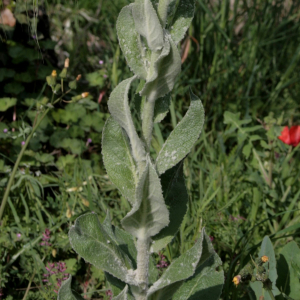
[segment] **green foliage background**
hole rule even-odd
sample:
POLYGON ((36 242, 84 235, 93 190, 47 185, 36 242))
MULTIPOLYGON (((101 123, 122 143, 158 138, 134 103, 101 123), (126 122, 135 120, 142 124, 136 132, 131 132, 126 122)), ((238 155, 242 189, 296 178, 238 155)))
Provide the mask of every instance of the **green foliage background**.
MULTIPOLYGON (((174 240, 163 252, 169 262, 192 247, 203 225, 212 238, 214 246, 223 261, 226 278, 222 299, 251 299, 251 294, 246 287, 235 288, 231 280, 250 259, 250 255, 258 255, 258 248, 266 234, 272 239, 279 268, 288 268, 294 272, 287 283, 278 271, 278 288, 292 298, 297 293, 292 287, 299 284, 300 263, 288 260, 290 248, 281 249, 287 242, 299 252, 299 166, 299 150, 283 144, 278 138, 283 126, 298 125, 300 120, 299 107, 300 83, 300 1, 241 1, 197 0, 195 16, 189 34, 181 45, 183 58, 182 71, 173 90, 170 112, 161 124, 155 124, 152 151, 157 154, 168 134, 183 117, 189 105, 188 91, 189 87, 200 97, 204 105, 206 117, 203 133, 185 162, 183 167, 189 194, 188 211, 179 232, 174 240)), ((0 286, 3 294, 2 299, 55 299, 54 289, 43 282, 46 262, 66 261, 68 272, 76 278, 76 290, 93 298, 110 298, 106 294, 108 288, 103 273, 80 259, 70 247, 67 235, 69 226, 80 215, 88 211, 95 211, 103 221, 108 208, 113 224, 118 225, 129 209, 127 201, 121 197, 106 175, 101 156, 101 134, 107 115, 107 99, 112 90, 121 80, 132 76, 118 45, 115 27, 117 16, 122 7, 131 1, 94 1, 88 0, 66 1, 48 1, 41 3, 33 2, 24 7, 18 2, 10 7, 27 35, 26 40, 17 40, 12 28, 1 26, 0 57, 0 194, 4 192, 11 170, 40 106, 48 103, 52 97, 51 90, 44 81, 54 68, 60 73, 66 56, 70 58, 69 79, 74 80, 78 74, 83 74, 77 90, 72 92, 65 100, 84 91, 91 92, 88 98, 72 104, 61 103, 47 115, 27 149, 12 189, 0 232, 0 286), (40 34, 37 23, 44 21, 31 15, 42 3, 49 18, 51 38, 40 34), (48 227, 51 231, 51 247, 40 247, 42 234, 48 227)), ((138 98, 132 90, 132 108, 138 120, 138 98)))

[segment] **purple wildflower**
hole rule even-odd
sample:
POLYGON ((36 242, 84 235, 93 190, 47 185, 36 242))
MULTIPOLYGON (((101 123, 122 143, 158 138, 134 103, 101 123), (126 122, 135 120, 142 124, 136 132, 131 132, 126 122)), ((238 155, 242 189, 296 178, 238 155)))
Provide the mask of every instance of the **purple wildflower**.
POLYGON ((102 76, 105 78, 109 77, 105 74, 102 76))
POLYGON ((159 256, 160 258, 159 263, 155 266, 159 269, 160 269, 161 272, 163 270, 161 269, 168 267, 168 264, 166 260, 165 261, 166 257, 160 252, 159 251, 159 256))
POLYGON ((113 294, 111 290, 107 290, 106 293, 107 296, 109 296, 109 299, 112 299, 113 294))
POLYGON ((212 241, 215 239, 213 236, 209 236, 211 242, 212 241))
POLYGON ((105 62, 103 60, 99 60, 99 64, 101 65, 105 62))
POLYGON ((51 263, 48 262, 46 267, 47 273, 43 274, 44 279, 41 281, 46 282, 48 282, 48 285, 51 285, 51 283, 49 283, 49 277, 52 277, 50 276, 55 275, 56 279, 56 286, 54 290, 55 293, 58 293, 58 291, 61 285, 64 280, 68 279, 69 275, 68 273, 65 273, 66 269, 66 263, 63 262, 51 263))
POLYGON ((8 129, 6 128, 2 131, 5 133, 9 132, 8 131, 8 129))
POLYGON ((91 142, 92 144, 92 139, 90 138, 88 138, 86 144, 86 148, 91 142))
POLYGON ((43 242, 39 244, 42 246, 51 246, 51 242, 50 244, 49 241, 51 237, 50 238, 50 233, 51 233, 49 229, 45 229, 45 233, 43 233, 43 239, 42 237, 43 242))
POLYGON ((21 237, 21 233, 17 233, 17 238, 20 239, 21 237))
POLYGON ((21 144, 23 147, 25 145, 25 141, 22 141, 21 144))

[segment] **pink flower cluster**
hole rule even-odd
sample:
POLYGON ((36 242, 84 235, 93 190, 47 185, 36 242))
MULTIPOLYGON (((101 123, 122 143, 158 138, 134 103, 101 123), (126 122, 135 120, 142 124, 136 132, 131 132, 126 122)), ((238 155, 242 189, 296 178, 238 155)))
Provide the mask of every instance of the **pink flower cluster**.
POLYGON ((108 290, 107 289, 106 294, 109 298, 110 299, 112 299, 113 294, 111 290, 108 290))
POLYGON ((168 267, 168 264, 165 259, 166 259, 164 255, 160 252, 159 251, 159 256, 160 258, 159 263, 155 266, 162 271, 162 269, 168 267))
POLYGON ((51 242, 50 244, 49 241, 51 237, 50 238, 50 233, 51 233, 49 229, 45 229, 45 232, 43 234, 43 239, 42 237, 43 242, 39 244, 42 246, 51 246, 51 242))
POLYGON ((51 283, 49 283, 49 277, 53 275, 57 276, 56 277, 57 282, 56 287, 54 290, 55 293, 58 293, 58 291, 61 285, 64 280, 68 279, 69 275, 68 273, 65 273, 66 269, 66 263, 63 262, 51 263, 48 262, 47 266, 45 267, 47 271, 47 273, 43 274, 44 280, 43 278, 43 282, 48 282, 48 285, 51 285, 51 283))

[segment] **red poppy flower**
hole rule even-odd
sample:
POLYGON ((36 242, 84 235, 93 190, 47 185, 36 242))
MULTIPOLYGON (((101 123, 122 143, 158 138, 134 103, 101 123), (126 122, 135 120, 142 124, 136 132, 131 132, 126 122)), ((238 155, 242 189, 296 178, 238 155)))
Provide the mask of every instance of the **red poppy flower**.
POLYGON ((297 146, 300 142, 300 127, 299 125, 297 126, 293 126, 289 129, 286 125, 281 133, 281 134, 278 138, 286 144, 294 146, 297 146))

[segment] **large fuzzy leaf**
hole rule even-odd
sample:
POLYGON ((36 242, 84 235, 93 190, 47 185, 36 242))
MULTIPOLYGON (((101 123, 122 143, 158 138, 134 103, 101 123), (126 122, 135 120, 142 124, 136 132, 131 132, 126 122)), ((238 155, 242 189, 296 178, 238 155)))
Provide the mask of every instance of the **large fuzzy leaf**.
POLYGON ((154 123, 159 123, 164 119, 167 114, 168 113, 171 101, 171 97, 170 93, 169 93, 164 96, 156 100, 154 110, 154 123))
POLYGON ((151 295, 156 292, 160 291, 176 282, 182 281, 190 277, 194 274, 202 253, 202 246, 204 234, 204 229, 203 229, 199 238, 196 242, 194 246, 185 253, 178 258, 173 261, 163 274, 158 281, 154 283, 148 291, 148 295, 151 295))
POLYGON ((74 226, 72 226, 69 232, 69 240, 74 250, 88 262, 92 264, 96 267, 105 271, 125 282, 130 284, 134 284, 133 276, 132 263, 128 257, 111 238, 100 223, 96 213, 88 213, 77 218, 74 226))
POLYGON ((173 89, 177 75, 181 72, 181 60, 179 52, 175 44, 170 35, 166 35, 164 47, 160 55, 155 62, 151 62, 152 67, 148 74, 147 80, 143 89, 141 92, 141 96, 146 96, 149 101, 153 101, 167 94, 173 89))
POLYGON ((190 25, 194 15, 195 5, 195 0, 180 0, 175 14, 172 23, 170 31, 172 38, 175 43, 176 44, 180 42, 183 38, 190 25))
POLYGON ((121 229, 112 225, 111 222, 109 213, 107 213, 107 215, 102 225, 110 237, 121 249, 130 259, 132 263, 134 270, 136 267, 136 263, 137 251, 134 243, 133 236, 121 229))
MULTIPOLYGON (((137 252, 134 241, 132 235, 121 229, 117 227, 114 227, 111 223, 110 217, 108 213, 103 223, 102 224, 106 231, 109 235, 111 239, 115 241, 115 242, 121 249, 131 260, 134 269, 136 269, 137 252)), ((157 280, 158 276, 158 270, 155 261, 150 255, 149 260, 149 284, 153 284, 157 280)), ((119 281, 115 278, 108 274, 107 276, 112 284, 113 286, 113 283, 117 284, 117 289, 124 288, 125 284, 119 281)))
MULTIPOLYGON (((275 254, 272 243, 269 237, 265 236, 263 240, 259 254, 259 257, 266 255, 269 259, 268 264, 269 268, 268 273, 269 271, 269 279, 271 280, 272 284, 272 292, 274 296, 281 294, 276 286, 277 275, 276 262, 275 254)), ((252 288, 256 295, 257 299, 259 299, 259 297, 263 295, 265 296, 265 300, 272 300, 271 296, 263 291, 263 286, 262 282, 258 281, 257 281, 249 283, 251 288, 252 288)))
POLYGON ((151 246, 151 252, 157 252, 163 248, 169 243, 170 243, 179 229, 187 210, 188 194, 186 189, 184 177, 183 172, 183 164, 181 161, 178 165, 169 170, 161 176, 161 183, 163 188, 163 192, 166 204, 169 208, 170 217, 170 221, 169 225, 161 230, 157 235, 152 238, 153 242, 151 246))
POLYGON ((119 294, 115 297, 112 298, 112 300, 127 300, 128 298, 127 299, 128 286, 126 285, 125 287, 120 294, 119 294))
POLYGON ((279 259, 277 263, 278 278, 277 281, 277 287, 288 296, 294 299, 298 298, 300 294, 299 274, 300 266, 300 249, 295 241, 291 241, 282 248, 279 259))
POLYGON ((109 287, 113 294, 113 296, 116 296, 120 294, 125 287, 126 285, 125 283, 117 278, 106 272, 105 273, 106 280, 109 284, 109 287))
POLYGON ((146 79, 147 75, 147 72, 144 59, 143 58, 143 50, 139 41, 140 37, 139 33, 136 31, 135 26, 134 20, 132 14, 132 6, 135 4, 130 4, 132 5, 125 6, 121 11, 118 17, 116 27, 120 46, 127 61, 128 65, 134 73, 136 75, 141 78, 146 79))
POLYGON ((164 29, 165 27, 168 15, 168 11, 170 3, 175 0, 160 0, 158 4, 158 6, 157 10, 158 16, 163 27, 164 29))
POLYGON ((160 181, 156 172, 150 161, 149 157, 145 170, 138 183, 136 193, 136 201, 132 209, 125 217, 122 221, 124 228, 134 236, 143 239, 156 235, 161 229, 168 225, 169 221, 169 213, 164 201, 160 181))
POLYGON ((63 282, 59 290, 57 300, 84 300, 80 295, 71 289, 72 276, 71 275, 68 279, 63 282))
POLYGON ((133 6, 132 11, 133 16, 136 28, 136 29, 146 40, 149 48, 153 51, 157 51, 161 50, 164 44, 164 40, 163 29, 161 25, 156 12, 150 0, 136 0, 133 6))
POLYGON ((135 190, 138 178, 137 172, 134 160, 132 156, 130 144, 126 133, 114 119, 110 117, 106 122, 103 130, 102 139, 102 148, 103 160, 107 173, 111 180, 116 186, 124 197, 132 204, 135 202, 135 190))
POLYGON ((202 254, 194 275, 183 283, 173 296, 172 300, 195 300, 202 299, 219 300, 224 282, 224 271, 217 271, 217 269, 222 263, 220 259, 214 250, 210 240, 208 236, 204 233, 203 248, 202 254))
POLYGON ((136 76, 134 76, 121 82, 113 91, 110 96, 108 103, 109 110, 113 117, 126 132, 130 140, 133 155, 134 159, 138 162, 145 160, 145 150, 141 141, 137 134, 136 130, 134 126, 132 118, 128 101, 128 94, 130 87, 132 83, 136 78, 136 76))
POLYGON ((158 173, 162 174, 182 160, 190 151, 192 147, 199 137, 204 123, 204 109, 200 99, 196 96, 190 92, 191 100, 191 104, 185 116, 184 117, 171 133, 170 135, 164 144, 156 160, 156 165, 158 173))

